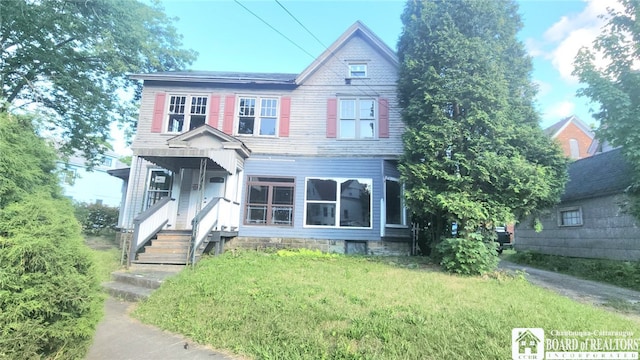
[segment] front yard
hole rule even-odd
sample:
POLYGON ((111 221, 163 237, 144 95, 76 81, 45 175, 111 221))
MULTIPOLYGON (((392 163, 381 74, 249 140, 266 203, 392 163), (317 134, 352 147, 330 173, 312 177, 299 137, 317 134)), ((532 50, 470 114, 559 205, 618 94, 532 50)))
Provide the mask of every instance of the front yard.
POLYGON ((221 256, 204 258, 193 271, 188 269, 168 281, 134 312, 135 317, 170 331, 183 334, 198 342, 258 359, 511 359, 511 329, 529 327, 567 331, 602 330, 640 332, 640 324, 613 313, 575 302, 529 284, 520 277, 510 277, 502 273, 483 278, 470 278, 447 275, 426 264, 419 263, 420 258, 397 259, 350 257, 304 252, 296 253, 229 252, 221 256))

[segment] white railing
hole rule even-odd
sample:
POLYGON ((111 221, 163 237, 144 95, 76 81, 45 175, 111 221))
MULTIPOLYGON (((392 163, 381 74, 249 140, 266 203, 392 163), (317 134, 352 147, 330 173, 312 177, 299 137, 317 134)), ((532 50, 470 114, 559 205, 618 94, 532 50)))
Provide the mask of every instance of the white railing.
POLYGON ((129 265, 139 249, 156 234, 168 223, 171 212, 172 213, 175 200, 169 197, 165 197, 143 212, 134 219, 134 230, 129 257, 129 265))
POLYGON ((190 261, 194 265, 197 250, 212 230, 234 230, 238 228, 239 222, 239 204, 222 197, 218 197, 209 202, 194 218, 192 222, 192 238, 190 248, 190 261))

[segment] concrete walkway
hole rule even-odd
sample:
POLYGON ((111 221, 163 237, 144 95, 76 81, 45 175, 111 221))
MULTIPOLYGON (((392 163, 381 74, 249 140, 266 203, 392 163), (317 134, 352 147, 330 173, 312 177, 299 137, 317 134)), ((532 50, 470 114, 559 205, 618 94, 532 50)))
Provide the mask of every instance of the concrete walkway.
POLYGON ((143 360, 198 359, 219 360, 242 359, 239 357, 232 357, 193 343, 181 336, 168 333, 151 326, 143 324, 128 316, 129 308, 136 303, 122 301, 109 297, 105 303, 105 317, 98 326, 93 342, 86 359, 93 360, 143 360))
POLYGON ((529 266, 512 263, 507 261, 501 260, 499 266, 500 268, 513 271, 520 270, 526 273, 526 278, 533 284, 551 290, 575 300, 597 305, 605 305, 612 300, 620 300, 632 303, 636 303, 640 302, 640 292, 593 281, 580 279, 572 276, 544 270, 537 269, 529 266))

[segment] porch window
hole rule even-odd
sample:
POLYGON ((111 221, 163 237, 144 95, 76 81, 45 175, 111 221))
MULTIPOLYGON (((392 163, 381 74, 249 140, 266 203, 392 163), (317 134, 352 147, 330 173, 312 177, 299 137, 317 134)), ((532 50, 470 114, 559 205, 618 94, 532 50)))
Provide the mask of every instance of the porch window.
POLYGON ((403 187, 399 180, 394 178, 385 178, 385 195, 386 225, 391 226, 406 226, 406 211, 404 203, 403 187))
POLYGON ((245 216, 245 223, 252 225, 270 225, 293 226, 293 211, 295 187, 295 178, 289 178, 252 176, 248 178, 247 198, 245 216))
POLYGON ((346 139, 371 139, 376 136, 377 118, 377 103, 376 99, 368 98, 340 98, 339 123, 339 138, 346 139))
POLYGON ((172 181, 172 172, 165 170, 151 170, 150 173, 146 196, 145 209, 150 207, 157 202, 163 198, 171 195, 172 181))
POLYGON ((277 127, 278 119, 279 100, 275 98, 249 97, 239 97, 238 120, 238 125, 237 134, 244 135, 275 136, 277 127))
POLYGON ((347 228, 371 228, 372 190, 372 179, 329 178, 331 179, 309 178, 306 182, 305 213, 305 226, 321 226, 347 228))
POLYGON ((205 124, 207 111, 207 102, 208 98, 205 96, 181 95, 171 95, 169 103, 167 132, 174 132, 178 133, 187 130, 191 130, 204 124, 205 124))

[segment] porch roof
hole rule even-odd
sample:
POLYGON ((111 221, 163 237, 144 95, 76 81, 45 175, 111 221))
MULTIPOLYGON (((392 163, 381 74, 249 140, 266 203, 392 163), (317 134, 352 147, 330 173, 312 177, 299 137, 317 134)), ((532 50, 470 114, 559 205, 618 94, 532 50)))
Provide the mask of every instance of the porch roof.
POLYGON ((239 140, 208 125, 204 125, 197 128, 167 140, 168 147, 156 148, 140 148, 134 149, 134 154, 169 170, 178 171, 182 168, 199 169, 201 159, 207 159, 207 169, 223 169, 230 174, 235 174, 238 161, 243 162, 252 152, 239 140))

